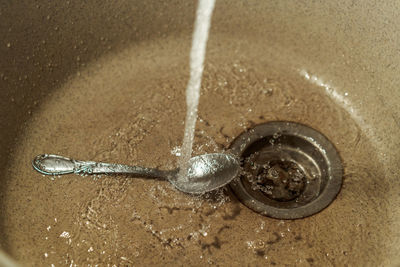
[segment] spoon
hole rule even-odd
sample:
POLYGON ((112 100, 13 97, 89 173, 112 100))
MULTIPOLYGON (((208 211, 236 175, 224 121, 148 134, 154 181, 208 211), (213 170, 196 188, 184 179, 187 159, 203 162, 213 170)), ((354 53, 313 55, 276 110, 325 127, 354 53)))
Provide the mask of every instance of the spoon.
POLYGON ((90 161, 84 161, 76 160, 57 155, 45 154, 39 155, 34 158, 32 162, 33 168, 40 173, 47 175, 80 174, 131 174, 141 177, 166 179, 179 190, 187 193, 196 194, 200 194, 214 190, 227 184, 235 178, 238 174, 240 169, 240 165, 238 160, 234 155, 219 153, 214 153, 210 154, 205 154, 191 158, 188 165, 188 171, 186 179, 178 179, 178 169, 167 171, 151 168, 118 164, 114 164, 90 161))

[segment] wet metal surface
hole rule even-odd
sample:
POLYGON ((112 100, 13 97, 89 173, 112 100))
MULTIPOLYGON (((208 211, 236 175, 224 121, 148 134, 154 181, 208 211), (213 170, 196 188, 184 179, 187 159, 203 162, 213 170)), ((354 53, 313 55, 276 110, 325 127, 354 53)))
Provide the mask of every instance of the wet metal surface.
POLYGON ((233 153, 241 157, 243 170, 239 178, 231 183, 231 187, 241 202, 251 209, 264 215, 281 219, 295 219, 310 216, 322 210, 332 202, 340 190, 342 183, 343 169, 339 155, 332 143, 322 134, 311 128, 301 124, 290 122, 271 122, 258 125, 248 131, 243 133, 233 141, 231 148, 233 153))
POLYGON ((97 174, 128 174, 134 177, 160 178, 168 180, 178 189, 186 193, 195 194, 200 194, 215 190, 227 184, 238 175, 240 168, 239 163, 236 157, 228 154, 220 153, 211 153, 197 156, 190 159, 188 163, 189 167, 187 174, 183 180, 178 178, 177 174, 179 169, 168 171, 164 171, 159 169, 136 166, 89 161, 84 161, 76 160, 57 155, 51 155, 45 154, 36 156, 32 163, 33 168, 40 173, 46 175, 82 174, 86 175, 97 174))

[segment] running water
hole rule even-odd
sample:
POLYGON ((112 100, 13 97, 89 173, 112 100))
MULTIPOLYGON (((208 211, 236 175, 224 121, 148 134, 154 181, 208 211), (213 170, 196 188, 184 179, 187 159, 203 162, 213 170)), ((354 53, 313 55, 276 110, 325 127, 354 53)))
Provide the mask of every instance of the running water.
POLYGON ((194 134, 197 117, 198 106, 200 95, 200 89, 202 76, 204 65, 203 65, 205 56, 206 48, 212 13, 214 8, 215 0, 199 0, 197 9, 190 56, 190 76, 186 91, 186 97, 187 109, 185 123, 185 129, 183 143, 181 151, 182 154, 179 161, 179 165, 180 171, 178 175, 178 181, 183 182, 187 180, 188 162, 191 157, 194 134))

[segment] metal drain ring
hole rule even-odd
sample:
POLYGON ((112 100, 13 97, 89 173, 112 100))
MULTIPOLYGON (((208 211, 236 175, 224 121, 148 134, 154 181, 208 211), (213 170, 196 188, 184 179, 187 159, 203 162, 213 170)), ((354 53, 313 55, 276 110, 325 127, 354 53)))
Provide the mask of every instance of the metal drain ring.
POLYGON ((339 155, 334 146, 324 135, 309 127, 298 123, 277 121, 258 125, 248 131, 243 133, 233 141, 230 148, 232 153, 240 157, 244 160, 249 159, 251 155, 258 155, 257 162, 269 164, 272 161, 293 162, 302 172, 307 173, 307 184, 301 194, 294 200, 280 201, 262 194, 260 190, 252 188, 250 181, 242 175, 233 181, 230 186, 241 202, 251 209, 266 216, 281 219, 294 219, 306 217, 314 214, 320 211, 329 205, 334 199, 340 190, 342 183, 343 169, 339 155))

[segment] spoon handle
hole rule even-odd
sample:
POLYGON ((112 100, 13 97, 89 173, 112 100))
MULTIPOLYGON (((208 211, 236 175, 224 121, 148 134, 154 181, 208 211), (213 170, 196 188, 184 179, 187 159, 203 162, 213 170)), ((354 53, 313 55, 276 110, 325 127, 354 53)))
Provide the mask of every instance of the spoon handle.
POLYGON ((33 168, 37 171, 43 174, 48 175, 79 174, 133 174, 141 177, 158 178, 167 178, 171 172, 137 166, 132 166, 120 164, 116 164, 88 161, 84 161, 76 160, 57 155, 43 154, 35 157, 32 162, 33 168))

